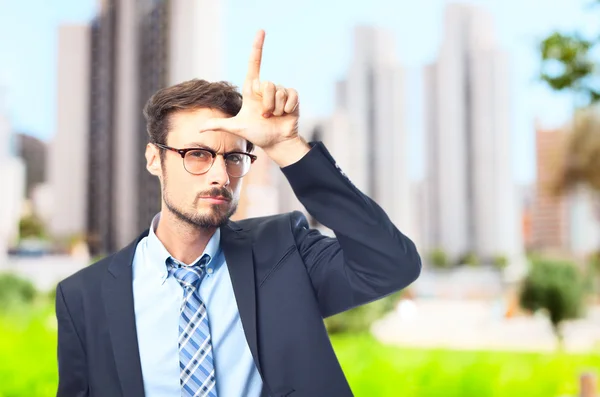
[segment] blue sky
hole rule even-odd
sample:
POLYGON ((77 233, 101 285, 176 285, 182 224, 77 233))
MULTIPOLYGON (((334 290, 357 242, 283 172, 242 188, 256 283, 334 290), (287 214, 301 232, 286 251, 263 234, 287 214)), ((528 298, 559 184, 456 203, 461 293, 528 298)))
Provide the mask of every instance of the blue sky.
MULTIPOLYGON (((353 3, 346 0, 306 0, 288 3, 283 8, 281 0, 224 0, 225 60, 224 78, 240 85, 245 74, 249 46, 256 30, 263 27, 267 32, 261 77, 299 89, 301 97, 303 117, 327 116, 332 111, 334 82, 344 76, 351 54, 353 27, 358 24, 370 24, 390 29, 396 38, 396 55, 399 62, 407 68, 408 121, 411 150, 411 174, 416 177, 422 176, 422 94, 420 88, 420 68, 435 59, 440 40, 445 0, 422 0, 418 2, 402 0, 373 0, 353 3)), ((591 14, 586 6, 590 1, 568 0, 542 0, 472 0, 493 13, 498 43, 511 54, 511 105, 513 110, 512 131, 514 160, 512 165, 517 182, 528 182, 534 178, 533 135, 536 116, 547 125, 558 125, 567 119, 571 107, 569 98, 552 93, 535 80, 538 66, 536 47, 537 40, 555 29, 571 30, 577 28, 593 34, 600 11, 591 14)), ((5 95, 10 117, 16 130, 27 132, 47 140, 54 134, 55 122, 56 33, 59 23, 89 21, 95 12, 96 0, 0 0, 0 87, 5 95)))

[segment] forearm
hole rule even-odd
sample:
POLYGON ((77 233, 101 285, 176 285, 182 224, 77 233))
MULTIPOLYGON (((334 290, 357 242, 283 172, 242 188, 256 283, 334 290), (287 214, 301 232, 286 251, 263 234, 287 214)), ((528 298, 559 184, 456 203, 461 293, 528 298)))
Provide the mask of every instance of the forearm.
MULTIPOLYGON (((352 271, 358 278, 354 278, 355 284, 362 284, 362 292, 371 289, 372 295, 385 294, 405 287, 417 278, 421 269, 420 258, 413 242, 396 228, 381 207, 361 192, 342 174, 323 145, 317 143, 305 157, 282 170, 299 200, 305 207, 309 213, 325 226, 333 230, 343 254, 345 268, 352 271)), ((329 263, 318 266, 334 266, 329 263)), ((332 277, 341 277, 340 273, 332 277)), ((365 294, 364 299, 370 298, 365 294)))

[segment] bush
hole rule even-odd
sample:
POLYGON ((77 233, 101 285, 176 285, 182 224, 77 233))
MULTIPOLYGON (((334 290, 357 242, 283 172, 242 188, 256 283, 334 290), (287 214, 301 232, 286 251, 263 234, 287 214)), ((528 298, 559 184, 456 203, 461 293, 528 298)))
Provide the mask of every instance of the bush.
POLYGON ((34 300, 37 294, 37 292, 33 283, 12 273, 0 273, 0 311, 6 311, 16 307, 20 307, 24 304, 31 304, 34 300))
POLYGON ((335 315, 326 319, 325 322, 327 329, 330 334, 347 333, 348 332, 357 333, 368 332, 372 323, 382 317, 387 313, 394 309, 403 291, 400 291, 378 300, 335 315))
POLYGON ((508 259, 506 256, 502 255, 495 255, 493 259, 493 264, 497 269, 501 270, 505 269, 508 264, 508 259))
POLYGON ((429 260, 430 264, 436 268, 448 268, 450 263, 447 256, 446 252, 441 249, 438 248, 431 251, 429 255, 429 260))
POLYGON ((522 307, 533 312, 540 310, 545 310, 548 316, 560 347, 563 341, 561 325, 565 320, 577 318, 582 315, 584 307, 585 283, 580 271, 571 263, 562 261, 538 260, 533 262, 529 272, 523 282, 520 294, 520 303, 522 307))
POLYGON ((21 239, 36 238, 43 239, 47 238, 47 235, 45 227, 43 223, 39 218, 34 215, 29 215, 22 218, 19 223, 19 234, 21 239))
POLYGON ((474 267, 478 266, 480 263, 479 257, 473 252, 468 252, 460 257, 458 261, 457 265, 465 265, 469 266, 474 267))

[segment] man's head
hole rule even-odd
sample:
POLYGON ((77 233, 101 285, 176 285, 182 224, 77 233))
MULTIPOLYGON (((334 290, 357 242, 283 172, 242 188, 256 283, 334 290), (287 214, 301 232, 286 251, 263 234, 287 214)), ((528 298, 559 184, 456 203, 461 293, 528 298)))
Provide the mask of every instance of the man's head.
POLYGON ((225 82, 217 82, 213 83, 196 79, 159 90, 148 101, 144 109, 150 141, 146 148, 147 169, 161 180, 163 209, 171 212, 183 222, 202 228, 218 227, 227 221, 236 209, 241 187, 241 173, 249 167, 249 158, 240 153, 250 153, 253 149, 253 145, 238 136, 223 132, 211 131, 200 133, 199 128, 211 117, 234 117, 241 109, 242 98, 235 86, 225 82), (189 151, 182 156, 183 152, 178 152, 171 149, 192 149, 206 149, 206 151, 189 151), (229 155, 227 160, 221 155, 239 151, 240 155, 229 155), (244 167, 239 166, 240 159, 244 159, 244 167), (211 151, 217 153, 216 157, 211 156, 211 151))

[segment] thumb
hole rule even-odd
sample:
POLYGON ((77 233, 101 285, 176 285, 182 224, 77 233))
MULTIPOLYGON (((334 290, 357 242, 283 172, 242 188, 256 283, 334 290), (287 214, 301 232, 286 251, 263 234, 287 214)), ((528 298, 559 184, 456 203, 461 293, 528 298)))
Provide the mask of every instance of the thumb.
POLYGON ((199 132, 216 131, 227 132, 236 134, 241 130, 241 126, 237 117, 232 117, 228 118, 211 118, 201 125, 199 132))

